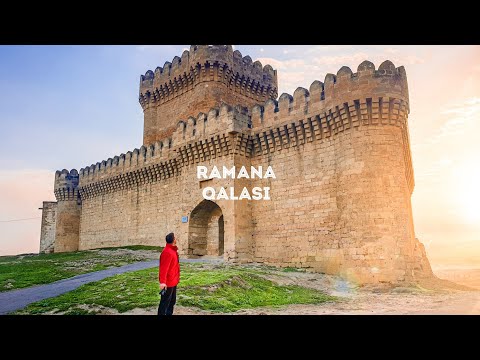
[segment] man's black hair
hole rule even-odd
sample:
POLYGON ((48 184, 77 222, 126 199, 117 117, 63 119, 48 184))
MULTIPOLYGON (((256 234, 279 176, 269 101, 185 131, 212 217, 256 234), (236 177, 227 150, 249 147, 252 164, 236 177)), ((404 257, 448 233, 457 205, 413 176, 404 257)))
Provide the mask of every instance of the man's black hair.
POLYGON ((169 244, 173 243, 174 239, 174 233, 169 233, 166 237, 166 242, 169 244))

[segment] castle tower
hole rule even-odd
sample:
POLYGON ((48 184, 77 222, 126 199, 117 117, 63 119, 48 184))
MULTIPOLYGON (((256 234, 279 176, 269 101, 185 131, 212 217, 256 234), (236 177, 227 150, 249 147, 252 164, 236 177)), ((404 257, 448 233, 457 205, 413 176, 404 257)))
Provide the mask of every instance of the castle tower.
POLYGON ((56 219, 56 226, 54 252, 66 252, 78 250, 81 207, 81 202, 78 189, 79 177, 77 170, 73 169, 69 172, 65 169, 55 173, 54 193, 57 200, 56 219))
POLYGON ((277 97, 277 72, 269 65, 264 66, 258 61, 252 62, 250 56, 243 57, 239 51, 233 51, 232 45, 192 45, 189 51, 185 50, 181 57, 175 57, 172 62, 166 62, 163 67, 157 67, 154 73, 151 69, 141 76, 140 85, 139 100, 144 112, 144 133, 143 144, 147 146, 157 141, 162 141, 169 138, 175 130, 178 120, 197 116, 200 112, 207 113, 212 108, 219 107, 224 103, 249 107, 277 97))

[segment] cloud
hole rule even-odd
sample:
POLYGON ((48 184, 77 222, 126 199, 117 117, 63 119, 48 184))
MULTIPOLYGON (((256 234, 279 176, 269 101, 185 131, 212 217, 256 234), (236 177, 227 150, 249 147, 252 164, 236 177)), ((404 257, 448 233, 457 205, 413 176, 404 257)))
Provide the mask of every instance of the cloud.
POLYGON ((140 45, 135 47, 136 51, 138 52, 140 56, 147 56, 148 54, 152 54, 155 56, 163 57, 165 54, 172 53, 178 53, 178 51, 179 47, 174 45, 140 45))
POLYGON ((387 48, 383 51, 386 53, 393 54, 398 54, 399 50, 396 48, 387 48))
POLYGON ((295 58, 283 60, 265 57, 258 59, 263 63, 271 64, 276 69, 288 71, 295 71, 307 73, 307 74, 312 71, 318 71, 322 70, 323 73, 331 72, 333 71, 331 65, 336 65, 336 69, 335 74, 342 66, 350 64, 355 64, 359 65, 362 61, 368 59, 368 55, 364 53, 357 53, 355 54, 347 55, 329 56, 313 57, 309 59, 301 58, 303 59, 295 58))
POLYGON ((415 148, 426 146, 438 143, 445 137, 464 134, 466 126, 480 118, 480 97, 471 97, 459 103, 454 103, 445 107, 440 111, 440 115, 444 115, 444 117, 448 119, 438 128, 431 137, 427 138, 423 143, 416 144, 415 148))
POLYGON ((422 64, 426 62, 426 60, 416 55, 408 55, 404 56, 400 56, 393 59, 398 63, 403 65, 407 65, 422 64))
POLYGON ((313 58, 313 63, 319 65, 337 65, 341 66, 349 64, 359 64, 370 57, 365 53, 361 52, 359 53, 342 55, 334 56, 324 56, 313 58))
POLYGON ((480 109, 480 97, 472 97, 465 100, 461 103, 455 103, 450 106, 442 111, 442 114, 453 114, 462 115, 468 117, 477 114, 480 109))
POLYGON ((278 70, 285 69, 285 62, 283 61, 272 58, 266 57, 261 57, 256 60, 260 61, 264 66, 267 64, 271 65, 273 68, 278 70))
POLYGON ((268 64, 272 65, 275 69, 293 71, 291 70, 303 71, 306 69, 305 68, 309 67, 305 61, 306 60, 300 59, 296 59, 280 60, 272 58, 264 57, 257 59, 265 65, 268 64))
POLYGON ((155 49, 155 48, 159 46, 157 45, 140 45, 136 47, 136 50, 143 52, 149 50, 155 49))
POLYGON ((354 48, 353 47, 352 45, 318 45, 316 46, 312 46, 304 52, 308 55, 313 54, 320 54, 324 52, 325 52, 346 51, 354 48))
MULTIPOLYGON (((442 175, 446 169, 447 169, 453 164, 453 160, 449 157, 445 157, 430 163, 426 167, 418 168, 415 177, 415 181, 418 185, 424 183, 430 185, 433 183, 439 183, 443 180, 442 175)), ((429 186, 430 187, 428 187, 424 191, 437 191, 429 186)))
POLYGON ((391 49, 390 52, 386 51, 378 54, 368 54, 363 52, 359 52, 352 54, 333 56, 324 56, 316 58, 313 60, 315 64, 322 65, 335 65, 342 66, 346 65, 351 67, 353 72, 355 72, 359 64, 365 60, 369 60, 375 64, 376 68, 386 60, 392 61, 397 67, 403 65, 422 64, 424 60, 416 55, 410 54, 411 55, 401 54, 391 49))
POLYGON ((405 48, 402 49, 394 47, 369 47, 368 55, 365 51, 353 51, 359 46, 345 45, 323 45, 321 46, 314 46, 307 49, 304 53, 308 58, 314 58, 317 63, 323 65, 344 65, 356 67, 359 64, 364 60, 369 60, 375 63, 377 66, 384 61, 388 59, 398 65, 396 66, 403 65, 420 64, 425 62, 425 59, 419 56, 418 53, 408 53, 405 48), (331 54, 335 52, 335 56, 331 54))

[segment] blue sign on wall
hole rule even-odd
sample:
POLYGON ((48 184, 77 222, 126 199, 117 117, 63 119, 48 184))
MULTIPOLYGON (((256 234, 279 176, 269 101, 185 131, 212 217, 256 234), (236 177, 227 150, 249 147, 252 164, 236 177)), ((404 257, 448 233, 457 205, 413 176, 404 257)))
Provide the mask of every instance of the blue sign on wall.
POLYGON ((188 216, 182 216, 182 223, 187 223, 188 221, 188 216))

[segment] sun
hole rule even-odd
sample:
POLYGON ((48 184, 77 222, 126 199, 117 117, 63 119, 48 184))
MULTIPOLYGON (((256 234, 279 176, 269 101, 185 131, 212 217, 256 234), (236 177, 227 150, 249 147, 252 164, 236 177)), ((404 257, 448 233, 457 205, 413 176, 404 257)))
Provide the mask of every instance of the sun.
POLYGON ((480 223, 480 167, 476 166, 475 162, 467 163, 469 162, 464 162, 459 166, 452 169, 456 185, 453 195, 457 206, 458 212, 467 223, 471 224, 480 223))

